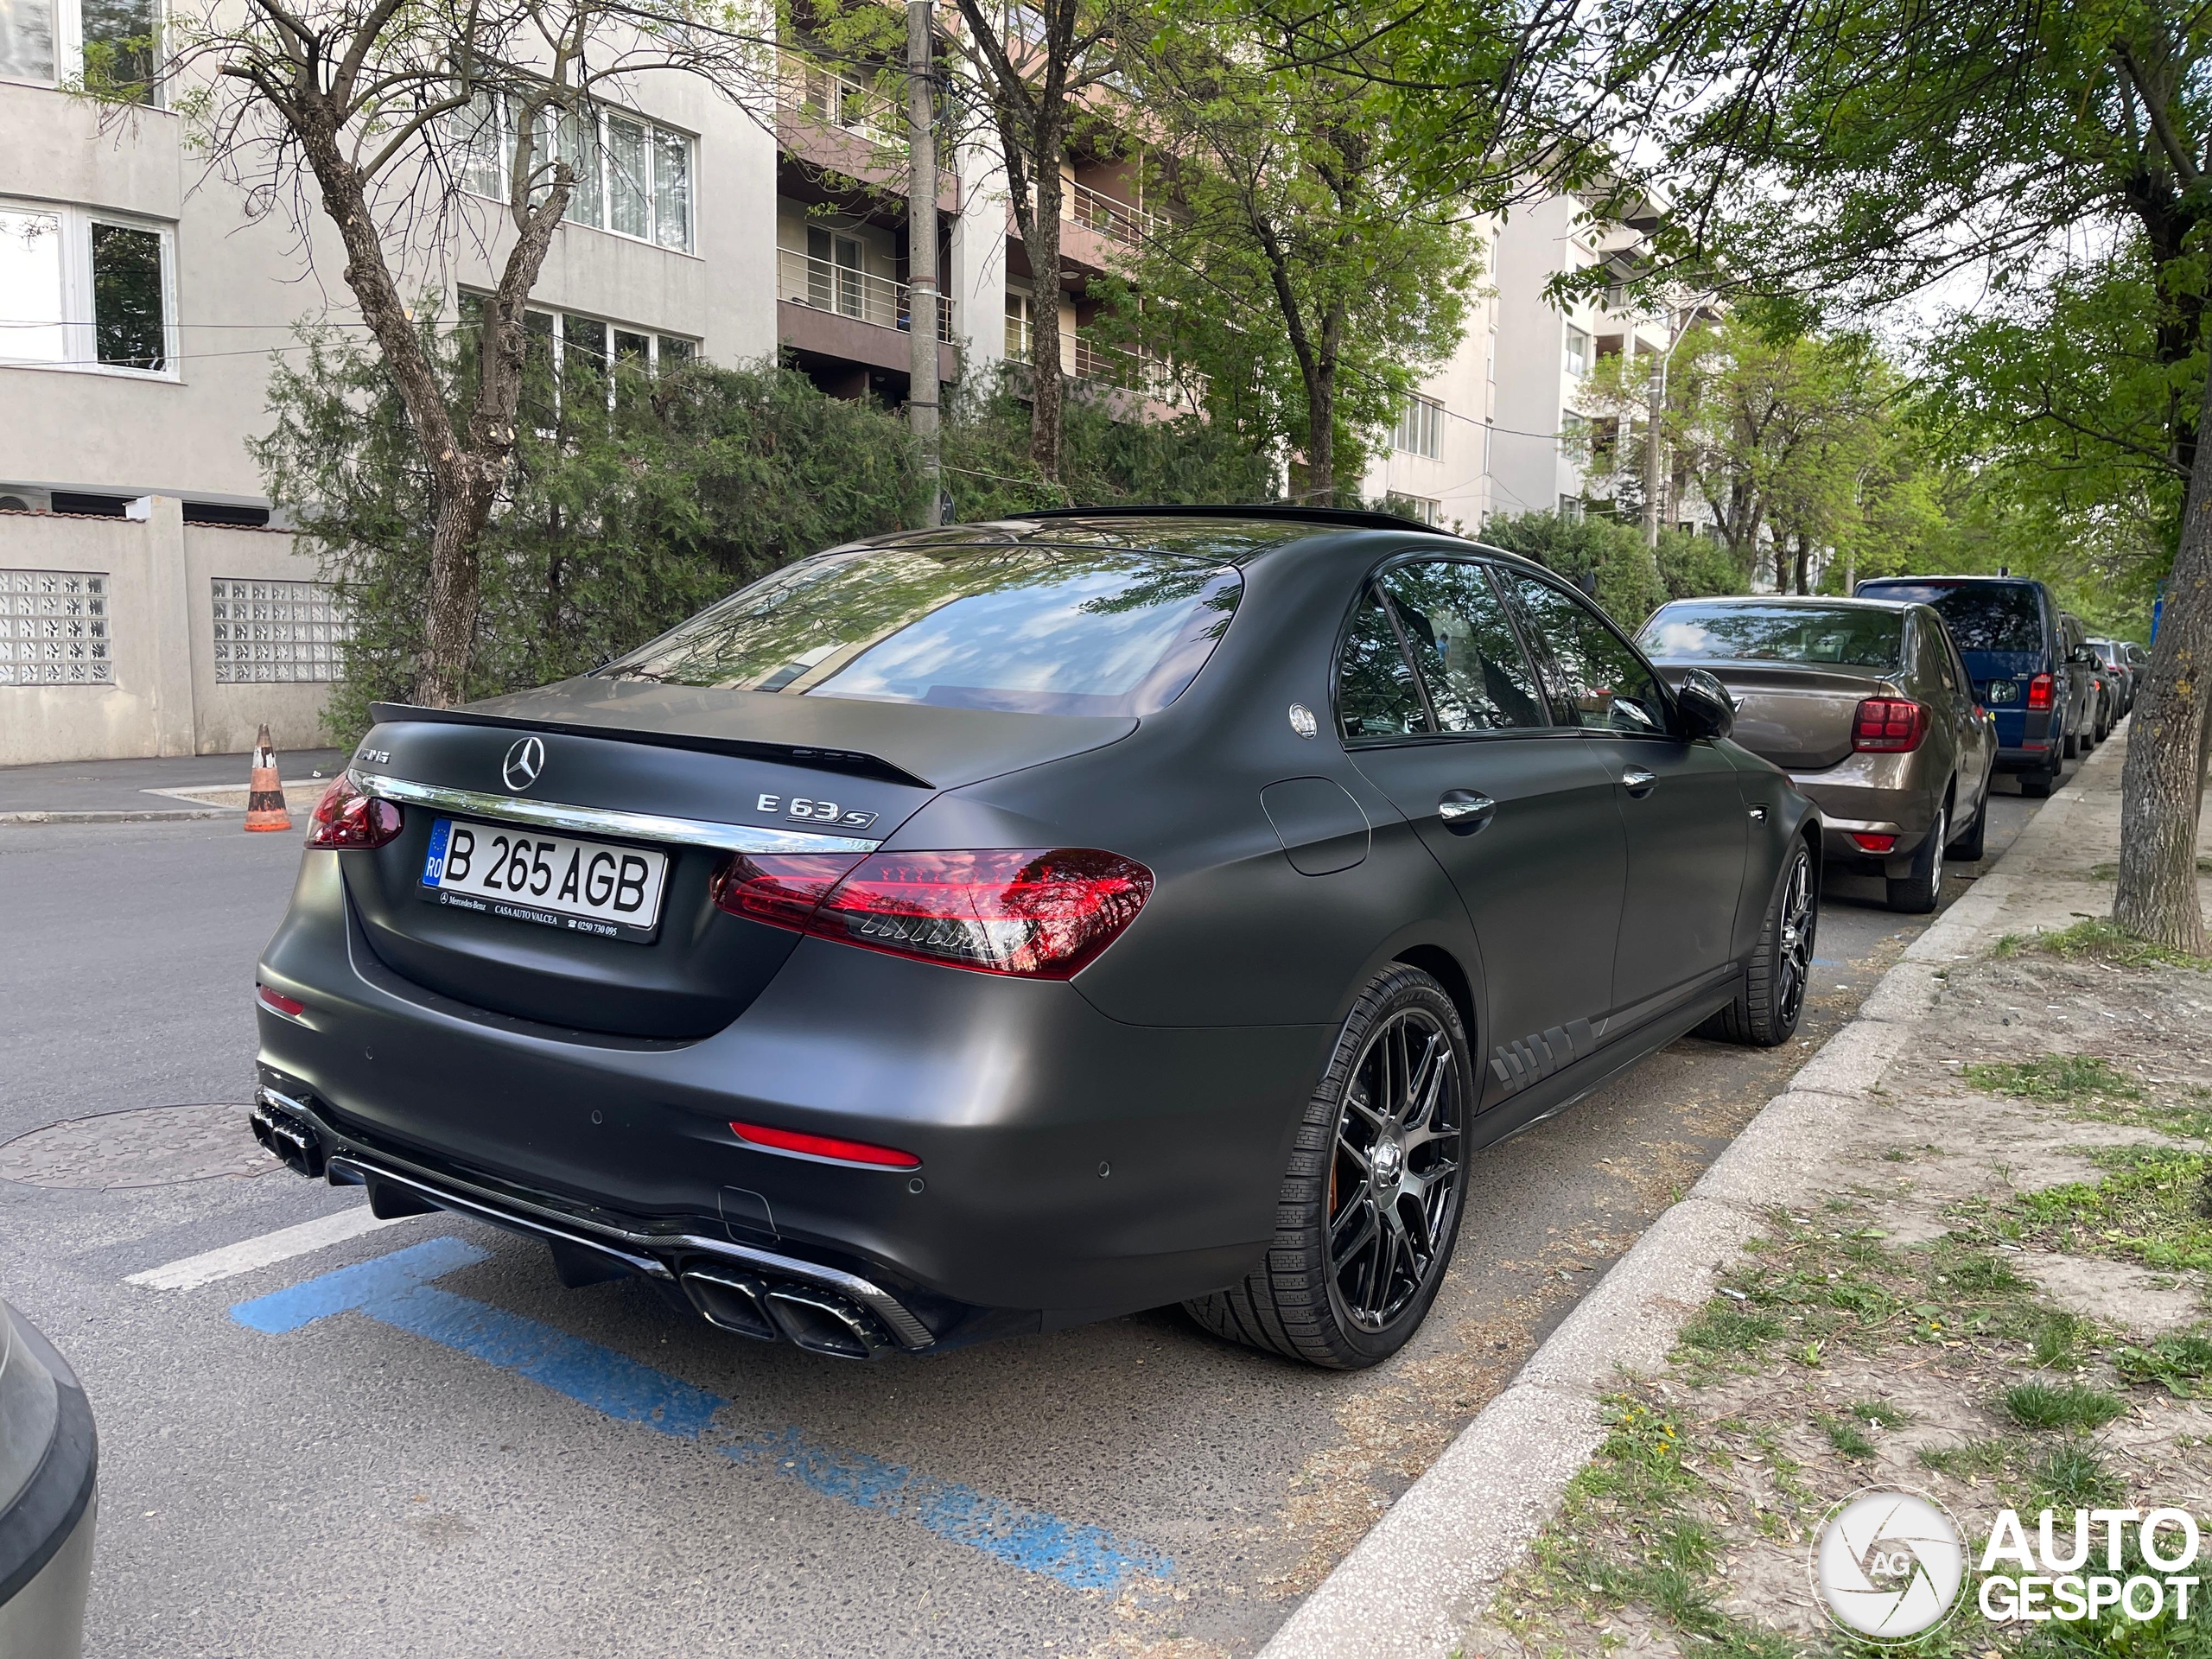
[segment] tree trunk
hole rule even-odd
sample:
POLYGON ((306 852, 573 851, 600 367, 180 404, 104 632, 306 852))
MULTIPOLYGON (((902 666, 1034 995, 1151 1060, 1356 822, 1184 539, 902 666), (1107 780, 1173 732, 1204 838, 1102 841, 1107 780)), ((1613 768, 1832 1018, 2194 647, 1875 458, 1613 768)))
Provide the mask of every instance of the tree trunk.
MULTIPOLYGON (((2212 444, 2196 445, 2177 555, 2168 582, 2150 664, 2139 697, 2124 769, 2119 880, 2113 918, 2118 927, 2132 935, 2196 956, 2210 954, 2199 895, 2195 853, 2202 789, 2202 752, 2207 701, 2206 671, 2212 667, 2212 444)), ((2212 429, 2212 377, 2208 378, 2198 430, 2212 429)))
POLYGON ((1031 223, 1021 226, 1033 273, 1033 331, 1032 342, 1033 392, 1031 454, 1045 478, 1058 480, 1061 466, 1064 385, 1059 322, 1061 308, 1060 219, 1063 185, 1060 171, 1060 135, 1056 126, 1041 132, 1032 160, 1031 223))

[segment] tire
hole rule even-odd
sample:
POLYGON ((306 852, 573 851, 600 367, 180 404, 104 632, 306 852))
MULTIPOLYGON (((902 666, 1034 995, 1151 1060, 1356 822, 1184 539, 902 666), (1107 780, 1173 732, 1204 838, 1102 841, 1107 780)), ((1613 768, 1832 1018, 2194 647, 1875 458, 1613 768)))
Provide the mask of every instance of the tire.
POLYGON ((2061 762, 2055 753, 2045 766, 2019 774, 2022 793, 2025 798, 2040 799, 2049 798, 2057 785, 2061 773, 2061 762))
POLYGON ((1961 862, 1975 862, 1985 857, 1988 803, 1988 781, 1986 778, 1980 799, 1969 828, 1955 836, 1948 850, 1948 857, 1961 862))
POLYGON ((2063 760, 2075 760, 2080 758, 2082 752, 2081 730, 2069 728, 2063 738, 2060 755, 2063 760))
POLYGON ((1389 1358, 1419 1329, 1447 1271, 1465 1204, 1467 1173, 1465 1132, 1478 1095, 1466 1029, 1439 982, 1418 969, 1395 963, 1363 991, 1344 1027, 1328 1065, 1307 1103, 1281 1191, 1275 1233, 1264 1263, 1238 1285, 1184 1303, 1194 1320, 1217 1336, 1325 1368, 1357 1370, 1389 1358), (1395 1150, 1385 1165, 1374 1153, 1386 1136, 1395 1150), (1407 1077, 1433 1079, 1419 1092, 1407 1089, 1407 1077), (1392 1167, 1398 1180, 1385 1194, 1382 1180, 1392 1167), (1427 1070, 1432 1063, 1449 1064, 1448 1076, 1427 1070))
POLYGON ((1745 1046, 1772 1048, 1791 1039, 1800 1022, 1818 923, 1818 895, 1810 848, 1801 839, 1785 861, 1737 999, 1699 1027, 1697 1034, 1745 1046))
POLYGON ((1902 879, 1890 879, 1886 884, 1887 905, 1893 911, 1911 914, 1926 914, 1935 910, 1940 903, 1944 849, 1948 830, 1948 807, 1939 810, 1936 819, 1914 855, 1909 875, 1902 879))

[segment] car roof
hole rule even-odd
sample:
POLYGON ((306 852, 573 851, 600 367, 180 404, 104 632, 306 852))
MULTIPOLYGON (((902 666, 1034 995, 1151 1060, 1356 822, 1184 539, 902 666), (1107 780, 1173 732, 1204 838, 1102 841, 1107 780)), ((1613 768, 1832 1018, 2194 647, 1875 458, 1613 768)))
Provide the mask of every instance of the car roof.
POLYGON ((1382 539, 1412 538, 1413 549, 1433 543, 1438 554, 1478 554, 1541 572, 1547 568, 1526 556, 1391 514, 1321 508, 1219 505, 1144 505, 1096 508, 1039 509, 991 520, 868 538, 854 545, 912 548, 1010 545, 1115 547, 1243 566, 1294 545, 1325 539, 1359 547, 1382 539))
POLYGON ((2018 575, 1929 574, 1925 575, 1901 575, 1863 579, 1858 584, 1860 588, 1934 583, 1957 584, 1981 583, 2043 587, 2041 579, 2018 575))
POLYGON ((1897 614, 1926 607, 1921 601, 1838 596, 1784 594, 1721 594, 1688 597, 1669 601, 1659 608, 1690 604, 1726 606, 1754 604, 1767 607, 1830 610, 1860 610, 1897 614))

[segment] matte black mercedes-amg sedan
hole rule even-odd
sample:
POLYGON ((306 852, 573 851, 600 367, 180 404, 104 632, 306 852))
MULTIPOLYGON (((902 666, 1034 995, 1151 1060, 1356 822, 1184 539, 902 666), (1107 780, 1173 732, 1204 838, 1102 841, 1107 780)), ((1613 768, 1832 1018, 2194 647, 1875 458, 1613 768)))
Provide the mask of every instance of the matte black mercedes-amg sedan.
POLYGON ((448 712, 388 705, 315 816, 291 908, 260 963, 258 1135, 302 1173, 365 1184, 380 1215, 448 1208, 543 1238, 570 1284, 636 1272, 720 1326, 855 1357, 1057 1327, 1181 1300, 1212 1331, 1319 1364, 1356 1368, 1390 1355, 1425 1316, 1453 1251, 1471 1157, 1694 1027, 1769 1045, 1796 1029, 1812 948, 1821 840, 1817 814, 1778 770, 1729 743, 1726 695, 1694 671, 1671 687, 1578 591, 1514 556, 1380 516, 1237 508, 1059 513, 890 536, 799 560, 588 677, 448 712))

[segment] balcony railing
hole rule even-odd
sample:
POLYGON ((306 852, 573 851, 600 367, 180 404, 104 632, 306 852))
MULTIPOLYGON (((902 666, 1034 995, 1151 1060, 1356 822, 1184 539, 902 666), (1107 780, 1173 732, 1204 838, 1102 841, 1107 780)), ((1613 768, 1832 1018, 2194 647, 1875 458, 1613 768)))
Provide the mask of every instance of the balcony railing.
POLYGON ((1173 365, 1162 359, 1098 344, 1084 335, 1063 336, 1063 361, 1068 371, 1078 378, 1140 393, 1147 398, 1175 408, 1202 408, 1208 386, 1207 378, 1191 371, 1178 372, 1173 365))
POLYGON ((1126 246, 1135 248, 1157 234, 1163 222, 1159 216, 1103 194, 1077 182, 1063 193, 1064 216, 1126 246))
MULTIPOLYGON (((779 293, 781 299, 880 327, 907 332, 911 326, 909 285, 792 249, 779 248, 779 293)), ((950 345, 955 339, 952 301, 939 296, 938 341, 950 345)))

